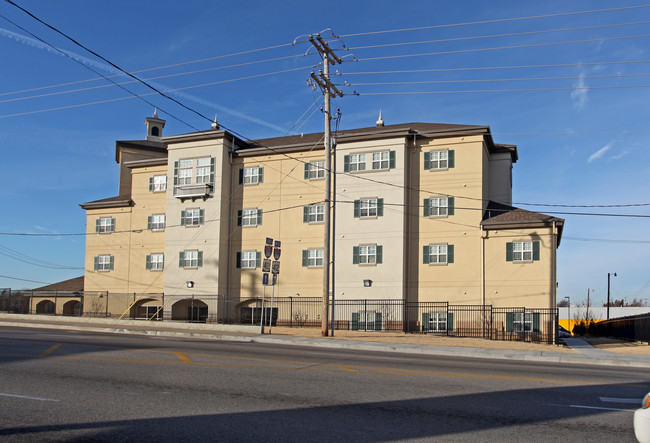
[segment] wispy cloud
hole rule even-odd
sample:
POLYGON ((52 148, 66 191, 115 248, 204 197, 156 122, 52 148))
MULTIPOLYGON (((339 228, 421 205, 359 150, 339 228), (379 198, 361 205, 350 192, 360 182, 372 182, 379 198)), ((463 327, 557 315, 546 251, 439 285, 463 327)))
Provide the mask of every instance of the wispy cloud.
POLYGON ((621 158, 628 154, 630 151, 628 150, 626 150, 622 152, 621 153, 611 157, 612 160, 616 160, 621 158))
POLYGON ((592 154, 591 155, 586 162, 591 163, 596 160, 599 159, 612 147, 613 143, 610 143, 605 146, 592 154))
POLYGON ((578 109, 583 109, 588 99, 588 94, 589 90, 586 84, 584 77, 585 77, 584 73, 580 73, 578 81, 574 83, 574 89, 571 93, 571 97, 573 101, 574 106, 578 109))

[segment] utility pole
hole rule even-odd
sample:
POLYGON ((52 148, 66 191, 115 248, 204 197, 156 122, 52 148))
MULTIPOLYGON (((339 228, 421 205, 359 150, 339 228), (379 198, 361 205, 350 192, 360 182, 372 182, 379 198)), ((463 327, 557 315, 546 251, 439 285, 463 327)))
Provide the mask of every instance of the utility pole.
POLYGON ((343 93, 331 83, 329 77, 329 66, 343 61, 336 55, 319 34, 309 36, 309 40, 321 55, 323 59, 323 70, 316 75, 313 71, 310 78, 320 87, 324 94, 324 107, 325 129, 324 135, 325 157, 325 183, 324 206, 324 230, 323 265, 323 294, 321 319, 322 323, 321 336, 328 336, 328 332, 330 273, 330 266, 331 222, 330 218, 331 204, 331 125, 330 98, 332 94, 342 97, 343 93))

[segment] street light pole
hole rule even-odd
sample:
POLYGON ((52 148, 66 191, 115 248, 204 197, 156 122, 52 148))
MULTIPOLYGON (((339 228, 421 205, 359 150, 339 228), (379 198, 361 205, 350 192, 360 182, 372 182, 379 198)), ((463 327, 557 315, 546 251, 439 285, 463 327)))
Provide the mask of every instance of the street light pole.
MULTIPOLYGON (((610 316, 610 277, 612 274, 613 273, 608 273, 607 295, 607 320, 609 320, 610 316)), ((617 276, 616 272, 612 275, 615 277, 617 276)))
POLYGON ((571 309, 570 302, 570 296, 566 296, 563 298, 567 299, 568 305, 568 324, 569 328, 568 329, 570 334, 572 334, 571 323, 571 318, 570 307, 571 309))

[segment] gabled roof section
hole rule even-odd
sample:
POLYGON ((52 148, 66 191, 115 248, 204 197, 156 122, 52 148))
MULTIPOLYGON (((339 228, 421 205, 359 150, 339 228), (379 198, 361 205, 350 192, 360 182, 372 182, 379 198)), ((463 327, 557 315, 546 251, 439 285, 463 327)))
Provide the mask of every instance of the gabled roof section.
POLYGON ((118 196, 94 201, 80 204, 83 209, 102 209, 109 208, 126 207, 133 206, 134 202, 130 198, 129 196, 118 196))
POLYGON ((163 153, 167 153, 167 144, 163 142, 154 141, 148 140, 133 140, 129 141, 116 141, 116 151, 115 149, 116 162, 119 163, 120 161, 120 156, 121 148, 125 147, 144 150, 149 151, 163 153))
POLYGON ((84 276, 83 276, 70 279, 33 289, 35 291, 84 291, 84 276))
POLYGON ((563 229, 564 219, 559 218, 540 213, 522 209, 492 201, 490 201, 484 214, 481 223, 483 229, 488 230, 520 228, 552 227, 554 222, 558 229, 558 239, 557 243, 559 247, 563 229))

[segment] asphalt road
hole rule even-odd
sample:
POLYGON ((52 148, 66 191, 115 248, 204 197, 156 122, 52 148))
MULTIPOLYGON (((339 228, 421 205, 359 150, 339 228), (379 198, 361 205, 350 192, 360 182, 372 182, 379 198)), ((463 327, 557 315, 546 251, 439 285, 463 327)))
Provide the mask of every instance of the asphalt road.
POLYGON ((186 440, 211 441, 517 441, 633 441, 632 412, 650 389, 650 370, 609 368, 444 357, 418 356, 204 340, 107 334, 4 327, 0 329, 0 437, 4 441, 173 441, 186 440))

